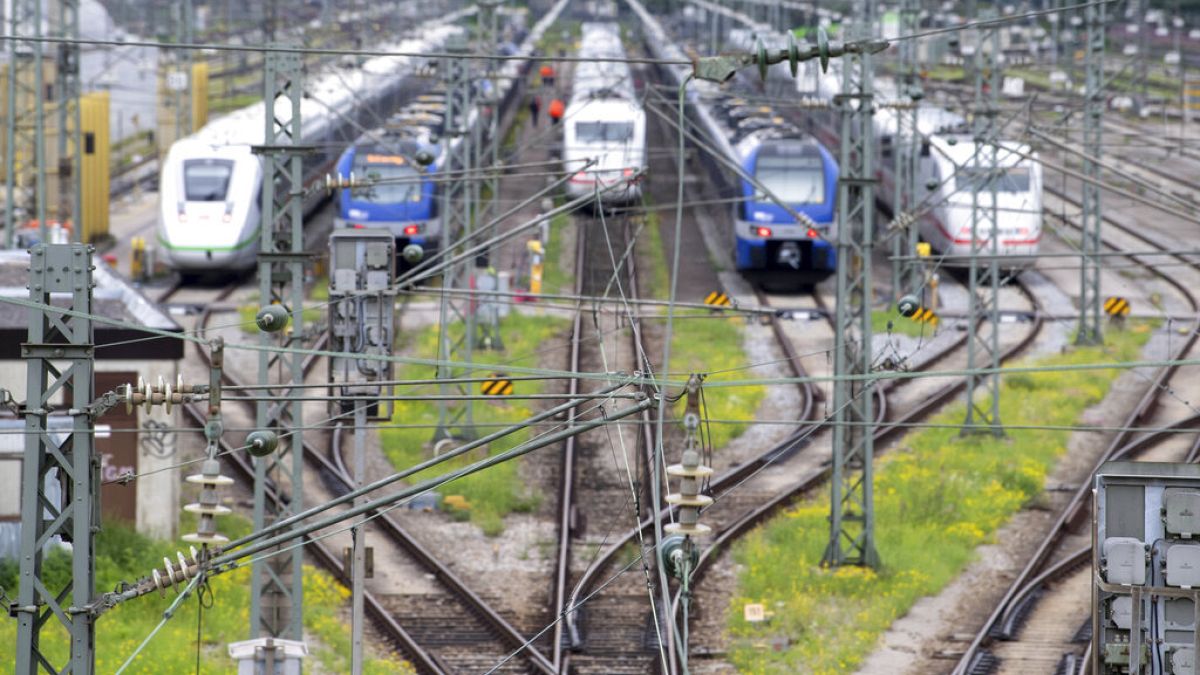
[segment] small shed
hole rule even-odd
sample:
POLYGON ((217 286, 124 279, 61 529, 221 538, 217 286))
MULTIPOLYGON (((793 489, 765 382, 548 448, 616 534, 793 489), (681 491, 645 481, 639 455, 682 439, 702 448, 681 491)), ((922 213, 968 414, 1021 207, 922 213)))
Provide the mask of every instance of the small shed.
MULTIPOLYGON (((96 451, 101 458, 101 481, 112 481, 129 472, 142 476, 135 481, 106 483, 101 490, 102 523, 121 521, 134 525, 139 532, 158 537, 175 538, 180 510, 180 483, 178 471, 158 471, 178 463, 176 432, 181 420, 177 409, 168 414, 159 405, 149 413, 137 409, 127 412, 121 404, 97 420, 96 451)), ((178 375, 185 345, 182 340, 146 332, 142 327, 181 335, 184 329, 133 285, 97 258, 94 262, 94 310, 98 316, 120 323, 93 322, 96 350, 94 398, 142 378, 153 383, 160 377, 173 381, 178 375)), ((20 522, 20 480, 25 441, 23 424, 9 409, 0 411, 0 558, 15 552, 20 522)), ((0 389, 6 389, 16 402, 25 401, 26 363, 20 356, 20 345, 28 339, 28 308, 0 301, 0 389)), ((27 251, 0 250, 0 298, 28 299, 29 255, 27 251)), ((48 424, 52 431, 58 423, 52 414, 48 424)))

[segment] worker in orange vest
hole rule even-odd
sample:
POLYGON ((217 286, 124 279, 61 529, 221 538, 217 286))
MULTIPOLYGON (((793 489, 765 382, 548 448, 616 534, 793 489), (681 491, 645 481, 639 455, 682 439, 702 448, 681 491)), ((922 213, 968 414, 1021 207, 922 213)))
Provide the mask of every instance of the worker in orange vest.
POLYGON ((565 111, 565 105, 561 100, 556 98, 557 99, 552 100, 548 108, 548 113, 553 123, 556 124, 560 121, 565 111))
POLYGON ((546 64, 540 67, 540 71, 543 87, 554 87, 555 73, 553 67, 548 64, 546 64))

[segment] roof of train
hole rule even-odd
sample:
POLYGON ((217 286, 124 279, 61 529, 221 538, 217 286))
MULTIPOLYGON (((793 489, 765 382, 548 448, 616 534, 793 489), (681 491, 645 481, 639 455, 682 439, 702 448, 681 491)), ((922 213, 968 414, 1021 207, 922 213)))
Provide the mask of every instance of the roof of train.
MULTIPOLYGON (((326 68, 305 87, 305 96, 301 103, 301 117, 306 128, 318 123, 326 118, 353 107, 354 100, 381 78, 392 77, 410 66, 413 59, 409 57, 375 57, 352 69, 345 69, 336 64, 326 68)), ((264 102, 256 103, 214 119, 187 139, 210 145, 248 145, 261 144, 264 139, 264 102)), ((382 46, 383 51, 419 52, 440 44, 452 34, 463 29, 446 23, 458 17, 452 14, 425 31, 424 36, 382 46)), ((285 99, 277 99, 274 112, 277 118, 286 122, 291 116, 290 103, 285 99)))

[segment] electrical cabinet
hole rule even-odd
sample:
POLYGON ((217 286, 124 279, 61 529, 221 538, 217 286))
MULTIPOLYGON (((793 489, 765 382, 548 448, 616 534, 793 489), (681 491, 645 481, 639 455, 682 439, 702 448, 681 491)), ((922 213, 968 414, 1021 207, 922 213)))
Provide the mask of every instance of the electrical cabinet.
POLYGON ((379 229, 336 229, 330 236, 328 327, 330 339, 329 348, 339 354, 329 360, 329 380, 336 399, 334 414, 350 412, 357 406, 366 405, 369 419, 382 420, 390 419, 394 408, 392 401, 394 367, 390 358, 395 340, 395 240, 390 231, 379 229))
POLYGON ((1109 462, 1096 474, 1093 507, 1092 672, 1105 675, 1148 672, 1154 675, 1194 675, 1196 654, 1200 649, 1200 634, 1195 630, 1200 623, 1200 542, 1194 536, 1200 532, 1200 465, 1147 462, 1109 462))

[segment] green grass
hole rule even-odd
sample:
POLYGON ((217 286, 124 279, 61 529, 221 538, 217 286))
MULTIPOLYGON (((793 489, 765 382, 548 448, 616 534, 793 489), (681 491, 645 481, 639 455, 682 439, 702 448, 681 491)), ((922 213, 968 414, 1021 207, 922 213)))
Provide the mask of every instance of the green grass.
MULTIPOLYGON (((649 288, 640 289, 642 297, 663 300, 669 297, 670 283, 665 252, 660 227, 660 217, 657 211, 648 208, 643 217, 644 224, 639 235, 638 248, 640 256, 639 261, 643 268, 649 270, 649 288)), ((648 207, 653 205, 649 197, 643 196, 643 204, 648 207)), ((646 274, 641 274, 642 279, 648 278, 646 274)))
POLYGON ((550 220, 550 234, 545 250, 543 262, 543 292, 550 294, 574 294, 574 278, 568 271, 573 263, 573 256, 569 248, 564 246, 563 240, 568 229, 572 226, 570 213, 559 213, 550 220))
MULTIPOLYGON (((460 495, 466 499, 467 509, 450 509, 458 518, 469 519, 491 537, 503 531, 503 515, 515 511, 530 511, 537 507, 541 496, 525 487, 519 472, 520 460, 505 462, 442 487, 442 495, 460 495)), ((474 375, 503 372, 505 364, 530 367, 539 366, 539 357, 549 349, 549 342, 566 328, 566 321, 558 318, 520 315, 514 312, 502 321, 500 330, 506 348, 504 352, 474 350, 473 360, 477 363, 498 365, 477 370, 474 375)), ((409 467, 432 456, 431 428, 389 428, 381 430, 384 453, 396 468, 409 467)), ((495 401, 474 401, 474 419, 477 424, 514 423, 533 415, 535 402, 527 400, 499 398, 495 401)), ((410 481, 432 477, 512 448, 530 437, 533 430, 526 429, 416 475, 410 481)), ((434 401, 397 401, 393 421, 399 425, 435 425, 438 420, 438 407, 434 401)), ((423 358, 436 358, 438 330, 433 327, 408 336, 411 354, 423 358)), ((399 369, 397 379, 432 378, 436 373, 431 366, 406 366, 399 369)), ((541 393, 541 381, 517 381, 515 394, 541 393)), ((462 325, 456 322, 451 328, 451 336, 461 335, 462 325)), ((419 392, 437 394, 437 387, 424 387, 419 392)), ((493 432, 498 427, 484 427, 479 435, 493 432)), ((471 393, 478 393, 478 385, 469 385, 471 393)), ((410 387, 402 393, 417 393, 410 387)), ((534 461, 545 461, 543 456, 534 461)))
POLYGON ((894 310, 873 310, 871 318, 872 322, 872 332, 876 335, 898 334, 913 337, 932 337, 936 331, 933 326, 904 317, 894 310))
MULTIPOLYGON (((747 357, 742 347, 742 332, 746 319, 742 317, 727 317, 702 310, 677 311, 672 340, 670 369, 677 379, 685 379, 687 374, 699 372, 714 372, 705 381, 710 383, 746 377, 747 357)), ((704 417, 722 420, 752 421, 765 394, 765 386, 757 386, 717 388, 706 391, 704 397, 706 406, 704 417)), ((721 423, 711 426, 710 444, 718 449, 742 433, 746 427, 742 425, 721 423)), ((675 418, 681 420, 685 410, 685 401, 681 400, 675 407, 675 418)), ((657 359, 660 355, 651 353, 651 358, 657 359)))
POLYGON ((220 114, 240 109, 260 101, 262 97, 258 94, 243 94, 227 97, 210 97, 209 102, 210 114, 210 118, 220 114))
POLYGON ((965 74, 963 67, 949 66, 937 66, 927 70, 927 78, 931 80, 956 81, 964 80, 965 74))
MULTIPOLYGON (((797 672, 850 673, 877 644, 879 636, 920 597, 936 594, 973 559, 976 546, 991 540, 996 530, 1017 511, 1041 494, 1048 471, 1064 451, 1070 435, 1067 431, 1009 429, 1007 440, 983 436, 960 439, 955 428, 927 428, 906 436, 902 448, 880 459, 875 475, 877 545, 884 565, 879 572, 853 567, 829 571, 818 566, 828 537, 828 492, 793 509, 747 536, 732 552, 742 569, 726 621, 732 637, 731 660, 742 672, 769 673, 797 672), (743 621, 743 605, 762 602, 774 615, 763 625, 743 621), (771 638, 786 635, 790 644, 779 652, 769 648, 771 638)), ((1073 425, 1085 408, 1102 400, 1116 375, 1115 371, 1052 372, 1012 374, 1002 380, 1001 418, 1009 424, 1073 425)), ((1140 324, 1125 332, 1109 331, 1105 348, 1083 348, 1034 361, 1044 366, 1136 359, 1150 332, 1150 325, 1140 324)), ((933 419, 934 424, 961 424, 965 408, 959 403, 933 419)))
MULTIPOLYGON (((325 573, 306 565, 304 578, 305 630, 312 650, 305 669, 317 672, 349 672, 350 630, 340 617, 350 592, 325 573)), ((247 639, 250 568, 243 568, 211 578, 213 606, 203 611, 203 638, 199 673, 229 673, 235 664, 228 656, 227 643, 247 639)), ((153 594, 123 603, 97 620, 96 669, 98 673, 114 673, 162 618, 162 613, 176 596, 168 591, 166 599, 153 594)), ((110 590, 119 582, 144 576, 180 547, 170 542, 143 537, 126 526, 106 525, 97 536, 97 590, 110 590)), ((183 602, 177 612, 126 671, 130 673, 192 673, 196 667, 197 603, 195 595, 183 602)), ((42 633, 42 646, 59 665, 67 658, 68 640, 54 619, 42 633)), ((70 577, 70 557, 57 550, 44 561, 51 589, 63 586, 70 577)), ((413 672, 408 664, 392 657, 368 659, 365 671, 375 673, 413 672)), ((11 596, 15 594, 17 572, 15 560, 0 562, 0 584, 11 596)), ((16 621, 0 620, 0 643, 12 647, 16 640, 16 621)), ((234 517, 221 522, 222 533, 241 533, 250 530, 248 520, 234 517)), ((0 660, 0 674, 16 671, 12 658, 0 660)))

